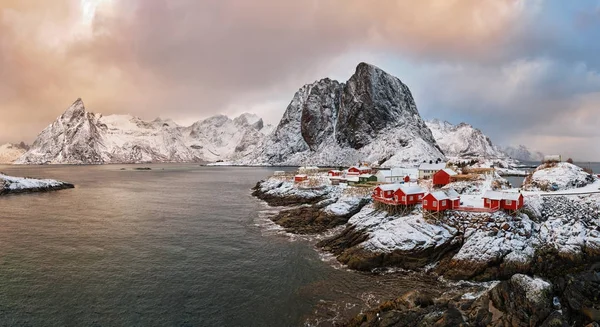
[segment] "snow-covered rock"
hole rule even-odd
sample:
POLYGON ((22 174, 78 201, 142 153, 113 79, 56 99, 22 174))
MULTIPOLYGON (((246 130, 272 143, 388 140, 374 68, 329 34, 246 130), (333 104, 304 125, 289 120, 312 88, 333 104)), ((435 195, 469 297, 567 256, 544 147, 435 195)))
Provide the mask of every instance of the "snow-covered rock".
POLYGON ((252 158, 240 162, 246 164, 301 165, 308 163, 319 165, 351 165, 361 161, 368 161, 388 166, 410 163, 417 163, 444 157, 430 131, 419 115, 410 90, 400 80, 369 64, 360 63, 354 75, 345 83, 324 79, 302 87, 295 95, 285 112, 276 130, 267 139, 252 158))
POLYGON ((49 179, 40 179, 17 177, 10 176, 0 173, 0 195, 12 193, 18 193, 37 192, 72 188, 73 185, 65 182, 49 179))
POLYGON ((528 190, 536 190, 551 191, 554 184, 557 188, 556 190, 564 190, 584 187, 589 184, 593 183, 596 180, 594 176, 586 172, 581 168, 575 165, 565 162, 561 162, 559 163, 551 163, 543 164, 536 168, 525 180, 523 184, 523 189, 528 190))
POLYGON ((485 135, 482 131, 466 123, 462 123, 454 125, 446 121, 442 121, 435 119, 426 122, 434 137, 437 143, 441 148, 446 156, 451 157, 456 157, 465 158, 469 157, 482 158, 506 158, 506 154, 502 152, 499 148, 493 145, 489 137, 485 135))
POLYGON ((0 164, 9 164, 13 162, 23 155, 30 147, 23 143, 17 144, 6 143, 8 144, 0 145, 0 164))
POLYGON ((508 146, 501 149, 505 154, 514 159, 521 161, 535 162, 536 161, 542 161, 544 157, 544 154, 538 151, 533 151, 529 149, 523 145, 516 146, 508 146))
POLYGON ((104 116, 86 111, 83 101, 79 99, 54 122, 40 133, 30 149, 15 162, 19 164, 92 164, 115 163, 156 162, 189 162, 227 160, 245 156, 253 151, 270 131, 270 126, 264 126, 262 119, 250 114, 244 114, 232 120, 225 116, 215 116, 186 127, 181 126, 170 120, 158 119, 148 122, 129 115, 114 115, 104 116))

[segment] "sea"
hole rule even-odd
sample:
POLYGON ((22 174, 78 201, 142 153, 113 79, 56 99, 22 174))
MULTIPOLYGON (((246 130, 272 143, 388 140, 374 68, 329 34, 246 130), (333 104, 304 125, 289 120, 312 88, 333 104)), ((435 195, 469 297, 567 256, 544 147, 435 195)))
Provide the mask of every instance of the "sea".
POLYGON ((252 186, 281 168, 217 167, 176 164, 152 164, 149 170, 134 170, 141 165, 65 166, 0 166, 0 171, 9 175, 63 180, 75 184, 75 189, 44 193, 0 196, 0 326, 330 326, 377 304, 378 299, 393 298, 406 291, 433 287, 437 281, 427 276, 405 272, 378 276, 349 271, 336 264, 335 259, 314 249, 315 240, 288 235, 267 219, 274 210, 250 195, 252 186))

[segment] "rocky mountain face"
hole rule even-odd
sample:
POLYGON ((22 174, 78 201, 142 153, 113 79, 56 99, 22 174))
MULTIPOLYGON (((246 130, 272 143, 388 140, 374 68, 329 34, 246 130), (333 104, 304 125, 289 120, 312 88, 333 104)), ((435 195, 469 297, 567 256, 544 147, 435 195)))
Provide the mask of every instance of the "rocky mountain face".
POLYGON ((461 123, 456 126, 446 121, 434 119, 426 123, 433 135, 437 143, 442 149, 446 156, 466 158, 470 157, 487 158, 505 158, 508 156, 498 147, 493 145, 490 139, 480 130, 466 123, 461 123))
POLYGON ((245 114, 232 120, 224 116, 215 116, 187 127, 181 126, 170 120, 157 119, 149 122, 127 115, 104 115, 87 112, 82 101, 78 99, 54 122, 40 133, 30 149, 15 162, 19 164, 44 164, 48 163, 85 164, 154 162, 195 162, 225 160, 244 157, 254 150, 271 130, 270 126, 264 126, 262 119, 250 114, 245 114))
POLYGON ((507 154, 511 158, 522 161, 528 161, 532 162, 537 161, 542 161, 544 157, 544 154, 538 151, 533 151, 529 149, 523 145, 519 145, 517 146, 508 146, 503 148, 503 152, 507 154))
POLYGON ((363 160, 390 166, 405 163, 417 163, 444 157, 433 136, 420 116, 410 90, 397 78, 372 65, 362 63, 357 66, 355 74, 344 84, 327 78, 304 86, 294 95, 274 133, 267 138, 262 146, 257 149, 255 156, 240 162, 247 164, 298 165, 310 164, 315 165, 351 165, 363 160))
POLYGON ((23 142, 17 144, 7 143, 3 145, 0 145, 0 164, 10 164, 16 160, 26 152, 29 148, 29 146, 23 142))

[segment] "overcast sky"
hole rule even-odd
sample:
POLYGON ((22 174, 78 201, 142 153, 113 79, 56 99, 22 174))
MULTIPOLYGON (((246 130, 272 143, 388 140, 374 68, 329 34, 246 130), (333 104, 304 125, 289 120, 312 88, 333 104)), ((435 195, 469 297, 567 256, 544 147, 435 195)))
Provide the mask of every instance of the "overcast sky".
POLYGON ((276 125, 296 90, 305 84, 327 76, 345 82, 360 61, 369 62, 400 78, 412 91, 422 116, 427 119, 440 118, 454 123, 467 122, 481 129, 500 145, 520 144, 549 153, 559 153, 581 160, 600 160, 600 1, 496 0, 294 0, 0 0, 0 142, 33 141, 38 133, 80 96, 89 110, 106 114, 131 114, 145 119, 170 118, 185 124, 220 113, 232 116, 245 112, 254 112, 276 125))

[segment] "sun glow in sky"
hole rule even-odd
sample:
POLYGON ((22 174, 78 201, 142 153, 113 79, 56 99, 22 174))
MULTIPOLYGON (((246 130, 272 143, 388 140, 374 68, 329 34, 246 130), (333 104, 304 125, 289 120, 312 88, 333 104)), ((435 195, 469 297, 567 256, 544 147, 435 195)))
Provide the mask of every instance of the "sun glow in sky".
POLYGON ((100 9, 104 9, 108 7, 112 4, 113 0, 80 0, 81 16, 81 22, 87 25, 91 25, 94 19, 96 12, 100 9))

